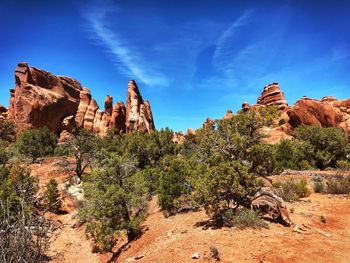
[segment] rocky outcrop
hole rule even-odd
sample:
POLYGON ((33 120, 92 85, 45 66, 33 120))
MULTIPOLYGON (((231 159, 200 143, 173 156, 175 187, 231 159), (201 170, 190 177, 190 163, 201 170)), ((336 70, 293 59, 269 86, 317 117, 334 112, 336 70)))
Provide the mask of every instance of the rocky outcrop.
POLYGON ((264 105, 267 106, 273 105, 277 105, 279 109, 284 109, 288 107, 288 103, 285 99, 284 94, 281 90, 278 84, 279 83, 272 83, 265 87, 260 97, 258 98, 257 103, 258 106, 264 105))
POLYGON ((339 101, 332 97, 324 97, 323 99, 319 100, 312 99, 307 97, 303 97, 303 98, 296 102, 293 106, 288 109, 287 113, 289 117, 289 123, 293 129, 301 125, 318 125, 324 127, 337 127, 341 128, 350 135, 350 99, 344 100, 339 101))
POLYGON ((215 123, 214 122, 209 116, 203 124, 203 127, 213 127, 215 123))
POLYGON ((136 131, 145 132, 150 132, 154 130, 154 123, 150 105, 148 101, 144 101, 140 93, 137 85, 135 81, 131 80, 128 84, 128 88, 126 106, 126 133, 132 133, 136 131))
POLYGON ((19 129, 30 127, 34 128, 46 126, 53 131, 59 131, 62 122, 64 118, 71 115, 75 115, 79 104, 79 95, 82 88, 80 83, 74 79, 67 77, 59 76, 55 76, 48 72, 32 67, 29 68, 27 63, 19 63, 15 71, 15 89, 10 91, 10 98, 8 118, 16 123, 19 129))
POLYGON ((0 120, 2 120, 6 119, 8 113, 8 109, 5 107, 1 105, 0 106, 0 120))
POLYGON ((71 134, 82 128, 92 131, 102 136, 107 134, 108 130, 114 129, 119 133, 126 133, 128 124, 129 129, 128 132, 140 131, 141 132, 152 132, 155 128, 152 113, 149 101, 143 101, 135 81, 130 81, 128 87, 127 108, 121 100, 113 106, 113 98, 108 95, 104 102, 104 112, 100 109, 96 101, 92 96, 88 88, 82 88, 81 84, 76 80, 72 78, 60 76, 56 76, 48 72, 33 67, 29 67, 28 63, 19 63, 15 71, 15 89, 10 90, 9 110, 0 106, 0 114, 1 118, 6 118, 15 122, 19 130, 29 128, 36 128, 45 126, 62 137, 66 137, 71 134), (128 120, 126 117, 128 112, 128 120))
POLYGON ((233 114, 232 110, 227 110, 226 114, 224 115, 222 119, 227 120, 231 119, 233 115, 233 114))

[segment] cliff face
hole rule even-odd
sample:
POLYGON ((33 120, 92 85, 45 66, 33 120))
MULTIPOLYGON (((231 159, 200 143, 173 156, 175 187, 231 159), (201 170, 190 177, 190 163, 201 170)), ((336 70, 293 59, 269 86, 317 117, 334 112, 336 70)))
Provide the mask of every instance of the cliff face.
POLYGON ((72 78, 60 76, 56 76, 48 72, 33 67, 29 67, 27 63, 19 63, 15 71, 15 89, 10 89, 10 95, 9 110, 3 107, 0 108, 0 118, 11 120, 15 122, 19 130, 30 128, 35 128, 46 126, 54 132, 64 137, 82 128, 92 131, 102 136, 107 134, 108 130, 115 129, 120 133, 127 133, 127 125, 129 133, 137 131, 144 132, 150 132, 155 130, 152 113, 149 102, 143 100, 135 81, 130 81, 128 87, 127 107, 123 102, 117 102, 113 107, 113 97, 107 96, 104 103, 104 111, 100 109, 97 103, 93 98, 88 88, 83 88, 79 82, 72 78))

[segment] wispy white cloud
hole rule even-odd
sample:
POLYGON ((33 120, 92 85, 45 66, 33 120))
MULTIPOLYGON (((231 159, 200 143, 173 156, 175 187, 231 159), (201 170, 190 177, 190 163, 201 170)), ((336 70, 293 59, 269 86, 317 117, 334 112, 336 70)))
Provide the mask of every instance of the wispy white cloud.
POLYGON ((109 28, 107 19, 109 14, 118 15, 118 7, 110 1, 103 1, 98 3, 98 6, 94 6, 94 8, 89 8, 83 11, 82 15, 88 23, 89 30, 93 34, 93 38, 97 39, 110 55, 114 63, 120 71, 129 77, 134 78, 141 81, 148 86, 162 86, 167 85, 168 81, 166 76, 152 70, 150 63, 145 63, 143 58, 136 50, 129 47, 125 40, 116 32, 109 28))
POLYGON ((232 49, 233 51, 232 44, 233 39, 236 35, 236 33, 237 29, 249 23, 249 21, 253 13, 253 9, 249 9, 244 11, 242 15, 237 18, 226 30, 222 33, 217 42, 215 51, 213 57, 213 61, 214 65, 219 71, 225 69, 225 63, 226 65, 228 59, 231 59, 232 55, 232 49))

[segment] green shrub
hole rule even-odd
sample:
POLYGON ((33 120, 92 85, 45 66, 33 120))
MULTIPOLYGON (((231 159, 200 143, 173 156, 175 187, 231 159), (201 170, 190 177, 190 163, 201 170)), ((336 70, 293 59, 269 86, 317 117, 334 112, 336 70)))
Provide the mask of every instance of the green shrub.
POLYGON ((301 150, 305 155, 303 159, 308 161, 311 165, 314 162, 317 168, 321 169, 325 169, 327 167, 335 167, 337 162, 346 158, 347 146, 348 143, 347 138, 343 131, 341 129, 330 127, 324 128, 317 126, 310 126, 304 125, 295 129, 294 133, 296 138, 300 141, 308 144, 308 146, 301 150))
POLYGON ((275 189, 275 193, 283 199, 283 200, 288 201, 295 201, 300 199, 301 198, 306 197, 310 195, 310 192, 307 185, 307 181, 303 179, 301 180, 293 180, 291 179, 284 182, 280 181, 272 183, 275 189))
POLYGON ((264 228, 268 228, 268 224, 263 220, 259 217, 258 213, 250 209, 242 208, 244 209, 240 209, 235 212, 231 209, 226 211, 222 216, 224 221, 226 225, 233 226, 234 226, 240 229, 251 228, 257 229, 264 228))
POLYGON ((61 205, 61 201, 59 198, 58 185, 56 180, 52 178, 51 178, 49 182, 46 185, 46 191, 44 195, 44 203, 45 209, 54 213, 55 213, 59 212, 61 205))
POLYGON ((33 162, 38 158, 46 156, 54 153, 55 148, 57 144, 57 136, 53 133, 46 127, 38 129, 33 129, 25 131, 21 133, 17 142, 17 147, 19 152, 27 156, 31 157, 33 162))
POLYGON ((338 161, 337 162, 336 167, 341 170, 350 170, 350 161, 346 160, 340 160, 338 161))
POLYGON ((178 157, 177 159, 173 159, 165 166, 165 170, 161 172, 159 180, 158 197, 159 204, 166 214, 170 215, 176 212, 180 208, 179 205, 178 200, 181 196, 190 194, 190 186, 188 180, 190 173, 190 167, 187 161, 178 157))
POLYGON ((286 122, 286 120, 284 119, 280 119, 279 122, 279 126, 281 126, 285 124, 286 122))
POLYGON ((83 184, 85 199, 83 208, 79 211, 79 215, 82 222, 86 222, 86 234, 94 240, 97 249, 104 251, 111 251, 118 239, 119 233, 125 233, 129 243, 138 236, 140 232, 140 225, 145 215, 147 207, 146 198, 146 191, 143 183, 140 181, 141 177, 135 177, 136 165, 134 160, 119 156, 112 152, 97 168, 93 169, 92 174, 85 177, 83 184))
POLYGON ((338 176, 327 180, 327 186, 325 192, 331 194, 349 194, 350 192, 350 176, 338 176))
POLYGON ((9 158, 9 155, 6 144, 4 141, 0 140, 0 165, 2 165, 6 164, 9 158))
POLYGON ((321 181, 315 181, 313 184, 313 189, 315 193, 323 193, 325 190, 325 184, 321 181))
POLYGON ((8 142, 14 142, 16 133, 15 128, 16 128, 14 122, 5 120, 0 120, 0 140, 2 140, 8 142))

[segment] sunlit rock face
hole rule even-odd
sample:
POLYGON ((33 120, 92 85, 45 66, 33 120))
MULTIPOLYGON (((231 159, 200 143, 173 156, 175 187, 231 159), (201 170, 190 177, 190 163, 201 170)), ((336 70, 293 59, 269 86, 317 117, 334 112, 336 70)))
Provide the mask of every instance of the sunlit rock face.
POLYGON ((277 105, 280 109, 284 109, 288 107, 288 103, 285 99, 284 93, 281 90, 278 84, 279 83, 272 83, 265 87, 264 87, 263 91, 261 95, 258 99, 257 101, 257 105, 266 105, 264 106, 277 105))
POLYGON ((135 81, 131 80, 128 84, 128 88, 126 106, 126 133, 132 133, 138 131, 145 133, 146 132, 150 132, 154 130, 154 124, 152 112, 148 101, 144 101, 140 93, 137 85, 135 81))
POLYGON ((303 97, 303 98, 297 101, 293 106, 288 109, 287 113, 289 117, 289 123, 293 128, 297 127, 301 125, 318 125, 324 127, 337 127, 341 128, 350 135, 350 99, 342 100, 337 100, 332 97, 324 97, 323 99, 319 100, 312 99, 307 97, 303 97))
POLYGON ((72 78, 61 76, 56 76, 48 72, 32 67, 28 67, 28 63, 19 63, 15 71, 15 89, 10 89, 10 97, 8 119, 14 121, 19 129, 30 128, 34 128, 46 126, 53 131, 57 132, 60 130, 63 119, 71 115, 75 115, 80 101, 79 95, 82 88, 80 83, 76 80, 72 78))
POLYGON ((135 131, 144 132, 150 132, 155 130, 152 113, 149 101, 144 101, 134 80, 128 83, 127 108, 121 100, 113 106, 113 97, 107 95, 104 102, 104 110, 100 109, 95 99, 93 98, 89 89, 85 87, 83 88, 79 82, 72 78, 61 76, 56 76, 48 72, 33 67, 29 67, 26 62, 19 63, 15 71, 15 88, 10 90, 10 98, 8 111, 5 107, 0 106, 0 119, 7 119, 15 122, 19 130, 46 126, 51 130, 62 137, 66 137, 82 128, 89 130, 103 136, 107 134, 109 130, 113 129, 118 133, 131 133, 135 131))

